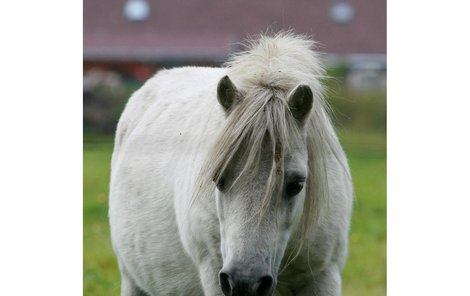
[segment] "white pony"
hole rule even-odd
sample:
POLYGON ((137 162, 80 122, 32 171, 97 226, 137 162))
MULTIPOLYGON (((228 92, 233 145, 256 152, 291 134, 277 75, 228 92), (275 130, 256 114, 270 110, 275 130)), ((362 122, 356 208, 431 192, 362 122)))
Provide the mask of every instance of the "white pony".
POLYGON ((113 248, 117 256, 121 275, 121 295, 341 295, 341 273, 346 257, 353 194, 348 164, 327 114, 320 79, 325 75, 310 39, 288 33, 281 33, 271 37, 263 36, 248 43, 246 51, 234 55, 224 68, 187 67, 160 71, 130 98, 118 125, 112 162, 109 213, 113 248))

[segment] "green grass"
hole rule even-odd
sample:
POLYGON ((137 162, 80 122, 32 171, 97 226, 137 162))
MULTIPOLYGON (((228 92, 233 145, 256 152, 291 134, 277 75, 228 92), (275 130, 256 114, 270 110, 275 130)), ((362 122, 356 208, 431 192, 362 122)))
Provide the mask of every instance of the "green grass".
POLYGON ((343 286, 344 295, 350 296, 361 295, 386 295, 386 152, 385 133, 359 133, 349 132, 340 134, 344 147, 348 156, 352 172, 356 198, 355 199, 352 226, 350 236, 349 258, 343 274, 343 286))
MULTIPOLYGON (((349 259, 343 274, 343 296, 365 295, 369 296, 386 295, 386 145, 384 132, 364 132, 344 131, 339 134, 348 156, 352 171, 356 194, 352 227, 350 237, 350 252, 349 259)), ((107 213, 107 201, 109 178, 109 169, 112 147, 112 138, 93 135, 86 138, 84 145, 84 182, 83 186, 84 198, 84 295, 119 295, 119 274, 117 264, 110 243, 107 213)))
POLYGON ((84 264, 84 273, 83 277, 84 287, 84 295, 119 295, 119 284, 120 282, 117 264, 111 247, 107 214, 108 190, 112 141, 108 138, 103 139, 98 137, 94 137, 84 143, 84 173, 83 184, 84 200, 83 204, 84 212, 84 252, 83 256, 84 264))

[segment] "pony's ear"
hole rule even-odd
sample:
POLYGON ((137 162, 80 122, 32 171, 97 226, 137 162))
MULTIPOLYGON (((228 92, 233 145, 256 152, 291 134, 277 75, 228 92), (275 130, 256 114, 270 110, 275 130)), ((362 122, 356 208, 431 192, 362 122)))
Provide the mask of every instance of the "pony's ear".
POLYGON ((304 85, 300 84, 302 85, 297 86, 295 90, 291 94, 288 100, 288 105, 291 113, 298 122, 302 125, 304 124, 312 107, 313 101, 313 95, 311 89, 308 85, 304 85))
POLYGON ((224 76, 219 82, 217 88, 217 97, 220 104, 222 105, 226 112, 229 112, 232 108, 234 106, 240 102, 241 98, 240 94, 239 92, 228 76, 224 76))

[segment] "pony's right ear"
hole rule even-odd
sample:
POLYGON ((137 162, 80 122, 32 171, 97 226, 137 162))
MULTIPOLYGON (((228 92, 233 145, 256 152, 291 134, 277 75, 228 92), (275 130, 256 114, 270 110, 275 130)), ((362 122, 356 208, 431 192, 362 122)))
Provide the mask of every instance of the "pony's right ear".
POLYGON ((233 83, 226 74, 219 82, 217 88, 217 97, 219 102, 223 107, 226 112, 229 112, 232 108, 234 106, 240 102, 241 97, 239 92, 233 83))

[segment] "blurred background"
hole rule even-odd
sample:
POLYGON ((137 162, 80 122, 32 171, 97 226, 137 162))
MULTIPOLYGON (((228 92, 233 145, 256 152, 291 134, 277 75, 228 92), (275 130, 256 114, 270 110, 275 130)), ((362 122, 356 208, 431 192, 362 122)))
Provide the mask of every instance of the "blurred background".
POLYGON ((219 66, 226 60, 229 54, 240 49, 239 43, 247 37, 260 33, 291 29, 296 33, 310 34, 318 42, 323 61, 331 78, 325 81, 337 131, 348 156, 352 171, 356 194, 350 241, 350 255, 343 274, 343 295, 386 295, 386 0, 319 0, 301 1, 263 0, 254 1, 244 0, 191 0, 84 0, 83 98, 84 180, 83 186, 84 198, 84 269, 83 282, 85 295, 119 295, 120 280, 117 264, 110 245, 107 205, 110 160, 113 146, 113 136, 118 119, 130 95, 158 70, 186 65, 219 66))

